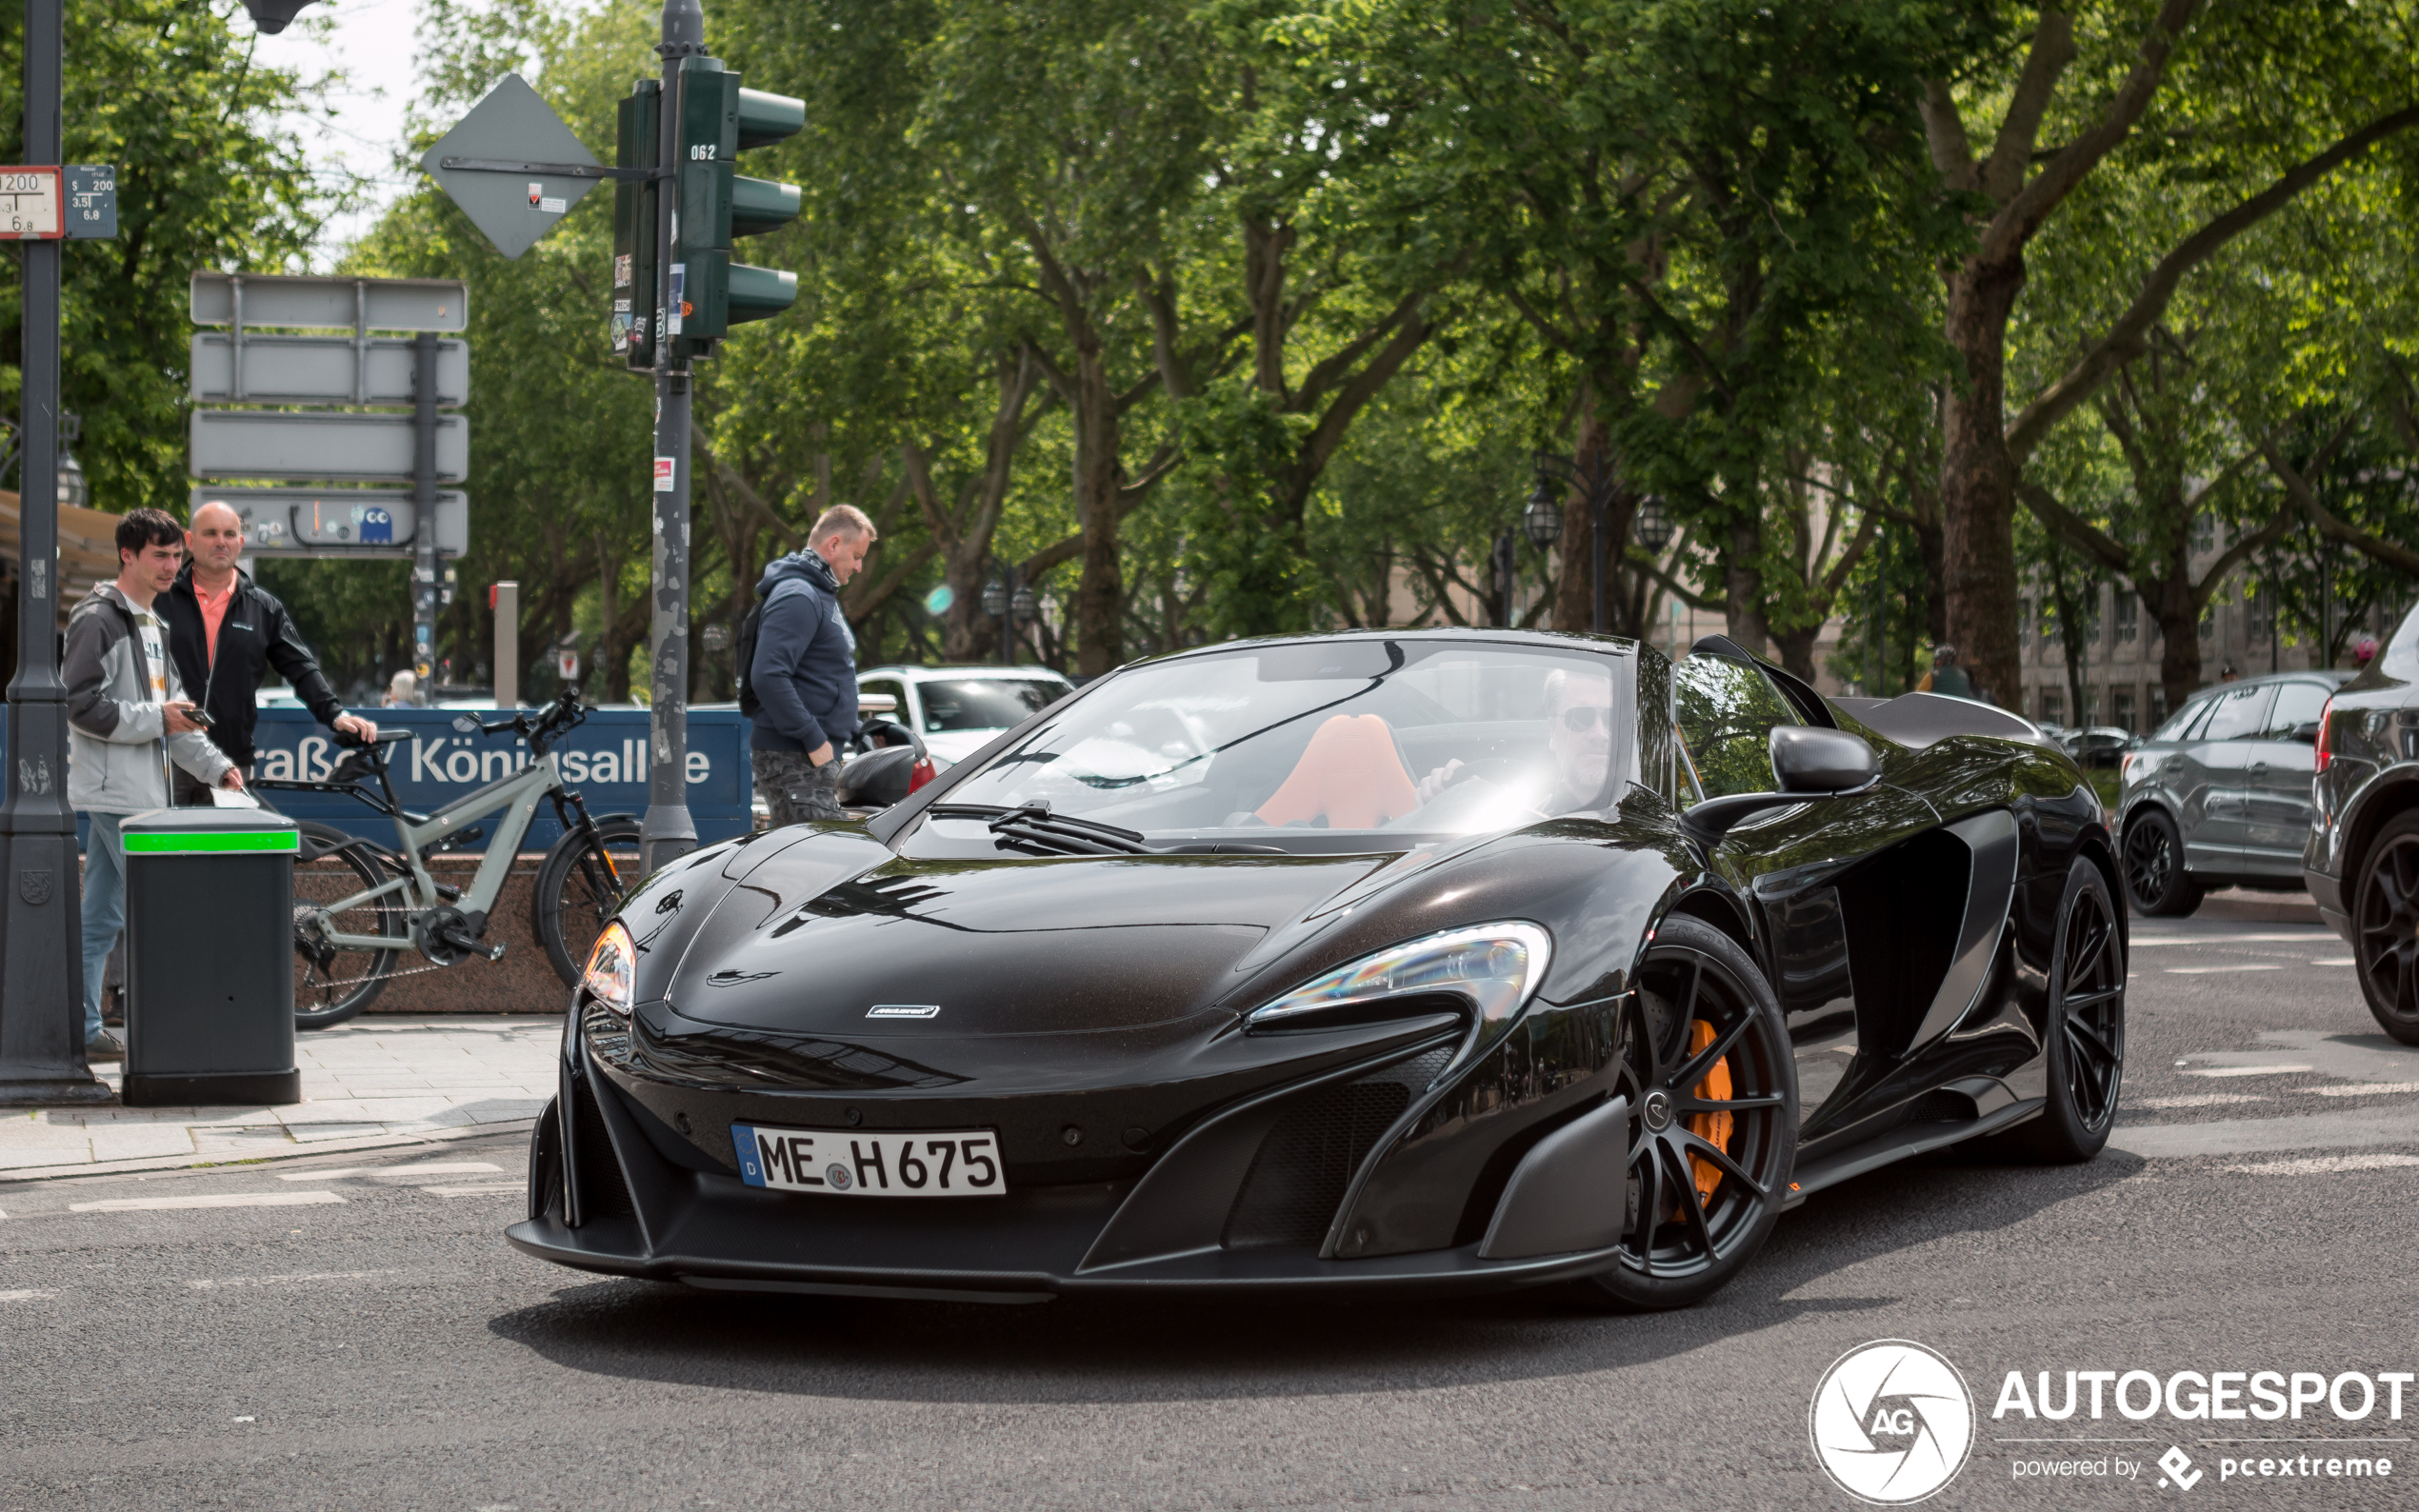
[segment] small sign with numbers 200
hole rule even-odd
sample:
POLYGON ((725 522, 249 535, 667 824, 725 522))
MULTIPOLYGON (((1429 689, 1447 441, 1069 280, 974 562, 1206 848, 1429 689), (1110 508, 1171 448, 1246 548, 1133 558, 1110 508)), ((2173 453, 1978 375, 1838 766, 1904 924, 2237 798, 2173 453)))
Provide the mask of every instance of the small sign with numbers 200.
POLYGON ((1007 1191, 994 1131, 987 1130, 938 1130, 877 1133, 857 1130, 804 1129, 732 1124, 732 1134, 742 1178, 749 1185, 772 1189, 875 1197, 994 1196, 1007 1191))

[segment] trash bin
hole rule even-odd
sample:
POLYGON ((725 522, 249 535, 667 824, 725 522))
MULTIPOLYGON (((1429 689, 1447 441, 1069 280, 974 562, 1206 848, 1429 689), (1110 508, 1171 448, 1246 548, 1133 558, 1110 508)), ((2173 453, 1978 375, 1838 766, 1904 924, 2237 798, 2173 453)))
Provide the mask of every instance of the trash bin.
POLYGON ((246 808, 165 808, 129 817, 121 826, 126 849, 127 1055, 121 1097, 126 1105, 289 1104, 302 1101, 294 1056, 292 875, 300 834, 293 820, 268 810, 246 808))

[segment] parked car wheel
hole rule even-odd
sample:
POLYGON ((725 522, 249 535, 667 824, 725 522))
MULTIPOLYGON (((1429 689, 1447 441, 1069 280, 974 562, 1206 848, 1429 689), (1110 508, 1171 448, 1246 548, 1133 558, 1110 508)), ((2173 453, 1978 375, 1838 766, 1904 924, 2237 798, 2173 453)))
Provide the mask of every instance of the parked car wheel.
POLYGON ((2148 806, 2137 813, 2126 832, 2123 871, 2128 901, 2137 913, 2160 918, 2191 915, 2201 904, 2204 892, 2185 869, 2182 840, 2172 819, 2162 809, 2148 806))
POLYGON ((2362 862, 2354 912, 2354 943, 2361 986, 2372 1014, 2387 1031, 2403 1044, 2419 1044, 2419 812, 2405 812, 2385 826, 2362 862))

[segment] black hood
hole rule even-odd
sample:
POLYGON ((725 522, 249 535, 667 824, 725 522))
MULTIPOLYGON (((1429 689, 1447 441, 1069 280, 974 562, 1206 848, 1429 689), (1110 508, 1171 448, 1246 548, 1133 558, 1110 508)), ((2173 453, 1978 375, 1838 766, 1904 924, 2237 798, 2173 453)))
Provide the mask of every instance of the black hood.
POLYGON ((1185 1017, 1207 1007, 1241 983, 1235 971, 1270 929, 1298 919, 1391 857, 1137 856, 978 860, 892 859, 837 884, 811 842, 773 859, 725 896, 690 945, 665 994, 683 1017, 743 1029, 857 1039, 900 1035, 957 1037, 1129 1030, 1185 1017))

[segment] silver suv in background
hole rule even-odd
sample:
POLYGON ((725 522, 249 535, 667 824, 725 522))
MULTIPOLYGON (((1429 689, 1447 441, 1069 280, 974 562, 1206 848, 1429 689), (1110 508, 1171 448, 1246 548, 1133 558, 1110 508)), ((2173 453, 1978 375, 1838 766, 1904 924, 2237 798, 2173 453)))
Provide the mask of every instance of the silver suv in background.
POLYGON ((2329 696, 2353 674, 2333 670, 2287 672, 2202 689, 2124 756, 2118 815, 2126 892, 2133 909, 2148 916, 2193 913, 2207 890, 2232 885, 2286 890, 2302 885, 2305 852, 2315 816, 2312 789, 2318 726, 2329 696))
POLYGON ((1069 679, 1046 666, 963 666, 931 667, 891 665, 863 669, 857 674, 861 695, 887 695, 897 699, 897 719, 920 736, 937 768, 944 769, 988 744, 994 737, 1074 690, 1069 679))

